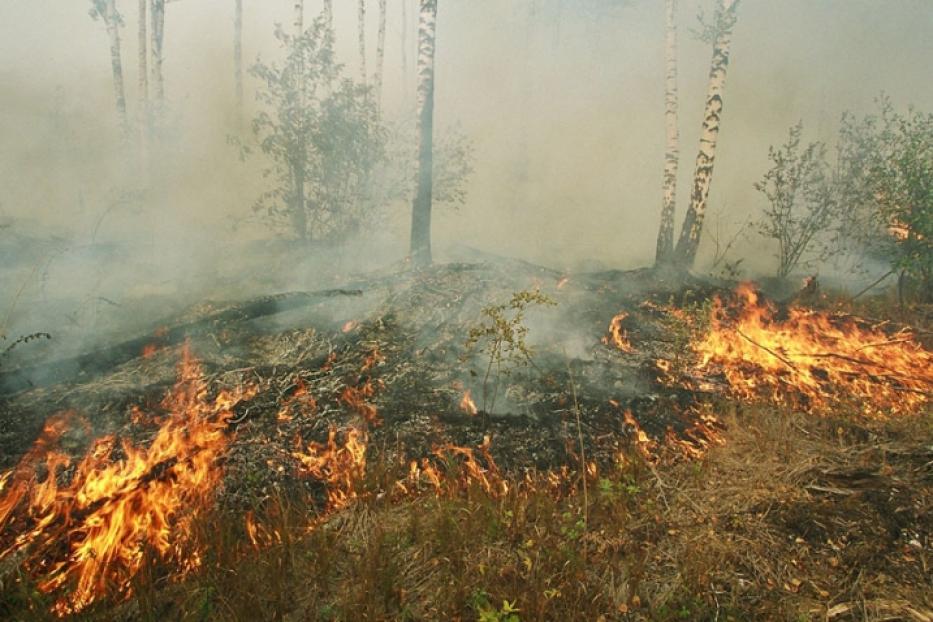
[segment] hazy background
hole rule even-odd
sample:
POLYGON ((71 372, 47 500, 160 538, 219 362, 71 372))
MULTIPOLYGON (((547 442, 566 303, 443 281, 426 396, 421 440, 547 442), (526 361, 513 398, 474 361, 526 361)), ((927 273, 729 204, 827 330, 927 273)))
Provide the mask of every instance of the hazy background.
MULTIPOLYGON (((0 296, 8 333, 29 327, 29 305, 8 301, 94 296, 95 315, 102 304, 97 298, 173 292, 194 273, 212 274, 236 260, 238 243, 272 237, 266 228, 243 220, 263 187, 256 161, 241 163, 226 137, 237 132, 233 92, 233 0, 169 0, 166 9, 164 71, 170 131, 152 188, 140 202, 120 202, 128 188, 142 186, 128 149, 120 146, 113 96, 108 38, 103 23, 90 19, 86 0, 3 0, 0 4, 0 226, 61 237, 62 244, 42 246, 28 240, 5 249, 0 296), (100 247, 110 244, 134 247, 132 260, 115 251, 110 264, 100 247)), ((474 142, 475 160, 466 204, 458 210, 436 208, 433 240, 441 250, 456 242, 565 269, 642 266, 652 262, 660 207, 663 146, 663 0, 438 0, 436 128, 457 124, 474 142)), ((784 140, 788 126, 803 119, 808 139, 833 140, 841 111, 867 112, 883 90, 899 108, 911 104, 928 110, 933 102, 933 2, 928 0, 742 0, 734 36, 708 225, 715 226, 717 212, 726 230, 760 210, 762 200, 751 187, 767 167, 767 146, 784 140)), ((691 35, 698 9, 713 10, 711 1, 681 0, 678 11, 681 150, 678 227, 687 200, 701 120, 711 48, 691 35)), ((407 73, 402 70, 402 0, 389 0, 384 103, 392 120, 414 115, 417 2, 408 0, 407 73)), ((244 0, 244 63, 277 59, 280 51, 272 35, 275 22, 292 27, 292 0, 244 0)), ((410 205, 399 203, 380 235, 381 243, 366 247, 377 264, 400 260, 407 252, 410 205)), ((338 51, 351 76, 358 76, 356 0, 335 0, 338 51)), ((129 117, 136 115, 136 1, 118 0, 127 25, 121 31, 129 117)), ((771 269, 771 256, 759 238, 750 235, 744 246, 756 268, 771 269)), ((375 71, 378 2, 368 3, 368 69, 375 71)), ((296 272, 295 286, 309 286, 314 265, 296 272)), ((321 1, 306 1, 306 25, 319 13, 321 1)), ((246 76, 247 119, 255 84, 246 76)), ((269 271, 291 267, 270 264, 269 271)))

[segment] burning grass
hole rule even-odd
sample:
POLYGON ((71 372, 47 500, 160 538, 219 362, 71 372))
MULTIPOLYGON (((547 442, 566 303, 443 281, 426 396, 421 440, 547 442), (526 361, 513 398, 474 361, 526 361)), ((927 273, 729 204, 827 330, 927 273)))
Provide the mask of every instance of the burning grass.
POLYGON ((56 416, 48 421, 40 438, 12 473, 9 486, 0 499, 0 528, 17 534, 0 554, 0 559, 21 554, 24 567, 39 580, 37 586, 43 593, 55 593, 66 587, 66 595, 55 601, 52 609, 59 615, 71 614, 112 593, 126 593, 142 563, 144 549, 154 550, 161 559, 172 559, 182 573, 199 567, 202 550, 189 539, 191 521, 221 480, 222 472, 217 463, 229 443, 225 430, 235 404, 250 397, 255 391, 243 388, 209 397, 200 366, 186 348, 179 366, 179 381, 161 404, 165 414, 152 441, 145 448, 109 435, 95 441, 82 460, 75 463, 55 446, 73 415, 56 416), (37 472, 44 464, 46 477, 39 482, 37 472))
POLYGON ((900 419, 886 422, 808 417, 765 407, 728 412, 726 442, 692 463, 678 460, 666 449, 653 465, 633 447, 611 471, 587 471, 589 495, 583 495, 582 476, 572 471, 516 477, 498 473, 476 447, 471 456, 451 447, 441 451, 421 467, 371 459, 355 484, 356 499, 307 531, 308 517, 318 515, 310 506, 281 495, 244 520, 213 509, 190 526, 205 548, 200 570, 171 585, 145 572, 136 578, 136 594, 128 602, 106 609, 105 619, 136 619, 150 614, 164 619, 485 620, 513 608, 521 620, 658 620, 709 619, 870 620, 899 619, 924 622, 933 616, 930 575, 933 503, 929 468, 933 433, 928 420, 900 419), (486 479, 471 475, 475 467, 486 479))
MULTIPOLYGON (((16 619, 71 615, 93 619, 484 619, 828 619, 931 616, 929 569, 931 540, 930 430, 927 402, 930 354, 910 336, 846 316, 794 308, 781 311, 743 288, 736 300, 693 309, 634 299, 608 301, 592 319, 592 351, 582 360, 535 349, 541 363, 506 378, 501 410, 476 408, 469 386, 489 365, 469 371, 461 354, 468 327, 432 316, 437 333, 399 322, 398 305, 370 319, 335 322, 332 337, 305 328, 258 339, 242 360, 224 358, 224 371, 209 378, 185 349, 175 384, 156 405, 125 398, 119 407, 145 435, 106 435, 81 454, 64 448, 70 430, 90 426, 76 414, 54 415, 16 467, 0 475, 0 614, 16 619), (883 412, 916 417, 846 417, 883 412), (523 403, 524 415, 501 411, 523 403)), ((414 317, 443 308, 453 317, 469 316, 467 302, 442 306, 444 278, 473 282, 460 270, 426 276, 389 300, 412 300, 414 317)), ((560 294, 591 304, 583 278, 561 283, 560 294)), ((150 367, 173 356, 166 348, 139 362, 150 367)))
POLYGON ((844 404, 856 404, 866 415, 883 416, 916 413, 925 407, 933 390, 933 354, 922 346, 909 328, 894 332, 884 330, 885 323, 871 324, 849 315, 835 314, 791 306, 782 317, 773 304, 763 300, 751 285, 743 285, 737 290, 735 302, 727 303, 718 298, 714 301, 709 329, 691 345, 700 359, 695 369, 704 374, 720 373, 726 378, 730 394, 743 399, 764 399, 811 412, 823 412, 844 404))

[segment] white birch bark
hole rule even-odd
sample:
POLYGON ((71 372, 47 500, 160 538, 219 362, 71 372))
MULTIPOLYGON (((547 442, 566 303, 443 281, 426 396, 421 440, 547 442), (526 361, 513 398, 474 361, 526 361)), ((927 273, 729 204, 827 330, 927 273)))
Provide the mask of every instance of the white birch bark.
POLYGON ((115 0, 107 0, 101 17, 105 24, 109 37, 113 84, 116 107, 121 127, 125 132, 128 128, 128 124, 121 54, 121 45, 119 32, 120 18, 116 8, 115 0))
POLYGON ((414 267, 423 267, 431 264, 431 242, 430 238, 433 183, 433 119, 435 79, 434 66, 436 41, 437 0, 421 0, 419 19, 418 77, 419 146, 418 159, 418 183, 413 205, 411 240, 411 257, 414 267))
POLYGON ((688 268, 692 266, 697 253, 712 177, 723 106, 723 95, 728 65, 732 31, 735 23, 738 0, 721 0, 720 14, 710 71, 703 123, 700 140, 700 147, 697 157, 690 205, 683 224, 675 253, 675 260, 679 266, 688 268))
POLYGON ((234 33, 234 43, 233 47, 234 57, 234 68, 236 109, 237 119, 238 123, 242 121, 243 97, 243 75, 242 52, 242 32, 243 0, 235 0, 234 33))
POLYGON ((366 46, 365 28, 366 12, 365 0, 359 0, 358 5, 358 44, 360 60, 361 84, 367 84, 367 69, 366 46))
POLYGON ((160 114, 164 103, 163 60, 164 23, 165 9, 165 0, 150 0, 150 80, 157 109, 160 114))
POLYGON ((665 105, 666 147, 663 179, 661 219, 656 250, 656 264, 664 263, 669 260, 673 251, 674 223, 676 204, 676 189, 679 158, 678 104, 677 61, 676 0, 666 0, 665 7, 666 34, 665 39, 665 105))
POLYGON ((304 31, 304 0, 295 0, 293 9, 294 13, 294 21, 293 23, 296 37, 301 36, 304 31))
POLYGON ((379 25, 377 43, 377 64, 375 78, 375 85, 374 85, 377 103, 381 105, 383 80, 385 49, 386 28, 387 6, 387 0, 379 0, 379 25))

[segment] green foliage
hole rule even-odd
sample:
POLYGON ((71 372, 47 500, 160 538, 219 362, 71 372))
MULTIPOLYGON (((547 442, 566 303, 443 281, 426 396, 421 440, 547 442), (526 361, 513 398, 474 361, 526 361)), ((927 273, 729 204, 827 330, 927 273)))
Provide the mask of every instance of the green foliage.
MULTIPOLYGON (((271 226, 285 227, 299 238, 330 238, 350 235, 372 220, 375 209, 369 189, 373 170, 384 160, 387 136, 371 89, 342 77, 344 67, 335 61, 333 35, 322 17, 300 36, 290 36, 279 27, 274 34, 286 51, 283 65, 258 63, 250 70, 263 84, 256 96, 263 107, 251 124, 261 152, 271 160, 263 175, 271 180, 272 187, 261 196, 254 206, 255 211, 266 215, 271 226)), ((244 154, 250 152, 249 147, 243 147, 244 154)))
POLYGON ((805 146, 801 144, 802 122, 790 127, 788 140, 779 148, 769 147, 769 158, 773 165, 753 187, 765 196, 769 204, 757 226, 761 234, 777 242, 779 251, 777 277, 786 278, 804 258, 824 259, 828 256, 830 247, 824 237, 828 227, 835 221, 839 212, 839 205, 826 159, 826 149, 824 143, 812 142, 805 146))
POLYGON ((697 28, 691 30, 691 34, 698 40, 711 45, 714 44, 721 35, 726 32, 731 32, 735 25, 737 17, 738 0, 727 10, 724 10, 720 0, 716 0, 716 5, 712 17, 709 17, 701 6, 698 10, 697 17, 697 28))
POLYGON ((470 329, 465 344, 468 351, 478 349, 489 358, 483 384, 483 410, 485 410, 488 392, 488 384, 492 370, 496 369, 496 378, 495 387, 489 405, 489 409, 493 408, 498 389, 498 379, 501 374, 509 375, 512 369, 521 366, 533 365, 532 352, 526 341, 529 329, 525 324, 525 314, 530 306, 555 306, 556 302, 538 290, 525 290, 514 293, 508 303, 485 306, 482 311, 482 321, 470 329))
POLYGON ((489 602, 489 595, 482 591, 477 591, 472 595, 470 600, 473 607, 478 615, 478 622, 521 622, 519 615, 520 611, 515 605, 514 601, 503 600, 501 607, 497 608, 489 602))
MULTIPOLYGON (((474 153, 472 143, 466 134, 455 125, 440 131, 435 130, 432 173, 433 177, 432 203, 456 207, 462 206, 466 198, 466 184, 473 172, 474 153)), ((396 201, 407 202, 414 196, 416 188, 413 163, 418 144, 418 135, 414 124, 390 124, 388 128, 388 136, 385 161, 374 173, 373 192, 385 205, 396 201)))
POLYGON ((858 118, 848 113, 843 116, 839 138, 839 187, 843 203, 848 207, 840 227, 840 242, 848 246, 854 243, 874 256, 889 262, 892 266, 920 280, 928 293, 933 271, 933 113, 924 113, 911 108, 905 113, 895 111, 889 99, 882 96, 878 102, 879 112, 858 118))

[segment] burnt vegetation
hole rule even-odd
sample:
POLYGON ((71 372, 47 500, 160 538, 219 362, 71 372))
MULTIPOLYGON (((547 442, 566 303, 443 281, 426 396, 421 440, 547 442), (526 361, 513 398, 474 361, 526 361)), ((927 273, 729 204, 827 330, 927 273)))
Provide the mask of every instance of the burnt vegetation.
MULTIPOLYGON (((704 101, 679 101, 677 27, 684 17, 674 0, 642 6, 656 21, 658 62, 665 65, 656 123, 667 122, 667 146, 657 144, 660 206, 640 258, 625 269, 590 260, 591 242, 582 239, 578 255, 535 262, 487 240, 471 241, 457 228, 500 190, 515 200, 535 177, 526 128, 506 137, 461 129, 447 87, 455 55, 448 0, 340 3, 286 3, 292 20, 275 26, 263 9, 235 2, 231 110, 222 107, 222 154, 195 165, 181 154, 199 141, 171 84, 183 70, 171 62, 184 3, 93 1, 94 32, 106 31, 116 111, 106 143, 120 161, 115 184, 74 199, 91 226, 72 230, 13 213, 0 224, 1 287, 9 294, 0 311, 0 618, 14 620, 473 620, 485 622, 548 620, 933 620, 933 306, 933 114, 882 95, 871 105, 832 108, 839 121, 811 136, 809 118, 769 130, 752 171, 731 173, 758 205, 730 206, 711 189, 723 174, 716 147, 741 132, 730 125, 734 49, 751 55, 739 0, 702 2, 692 44, 711 56, 704 101), (232 197, 219 226, 186 238, 196 219, 176 224, 177 246, 146 238, 189 191, 185 181, 219 169, 232 197), (682 227, 677 228, 679 113, 703 114, 682 227), (138 93, 129 92, 122 29, 138 25, 138 93), (242 57, 259 24, 270 43, 252 63, 242 57), (513 140, 525 154, 504 168, 496 154, 513 140), (489 169, 507 168, 508 189, 497 188, 489 169), (366 62, 369 35, 377 41, 375 70, 366 62)), ((561 51, 560 25, 595 32, 608 22, 617 29, 639 4, 587 1, 571 8, 556 1, 520 4, 528 59, 542 38, 561 51)), ((579 204, 537 210, 542 220, 571 209, 587 218, 579 204)), ((506 216, 487 225, 491 241, 508 228, 506 216)), ((56 97, 55 137, 69 130, 56 97)), ((87 165, 69 151, 62 171, 87 165)))

